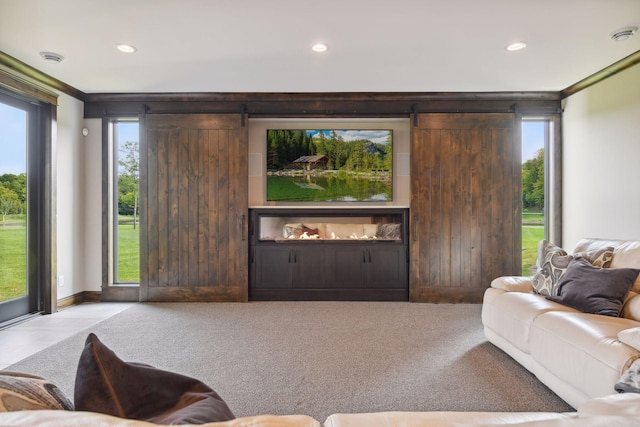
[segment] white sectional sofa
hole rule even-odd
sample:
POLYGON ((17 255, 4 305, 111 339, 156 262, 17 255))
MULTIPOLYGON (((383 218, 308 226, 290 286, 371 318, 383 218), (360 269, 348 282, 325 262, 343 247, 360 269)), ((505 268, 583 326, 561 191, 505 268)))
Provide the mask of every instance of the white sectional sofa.
MULTIPOLYGON (((386 427, 486 427, 494 426, 535 427, 636 427, 640 424, 640 395, 630 393, 594 399, 582 405, 574 412, 563 413, 541 412, 387 412, 352 414, 341 413, 330 415, 323 423, 305 415, 278 416, 272 415, 260 415, 240 418, 230 421, 201 424, 202 427, 386 427)), ((0 412, 0 426, 6 427, 10 426, 83 427, 154 427, 156 424, 90 412, 78 412, 59 410, 27 410, 29 411, 0 412)))
MULTIPOLYGON (((640 286, 640 276, 624 299, 620 317, 582 312, 577 309, 547 299, 545 295, 534 293, 533 280, 529 277, 501 277, 494 280, 483 296, 482 321, 487 339, 515 359, 569 404, 576 408, 591 399, 616 393, 614 387, 623 374, 640 355, 640 286)), ((572 253, 577 254, 613 247, 613 256, 609 268, 631 268, 640 269, 640 241, 632 241, 593 239, 582 239, 572 253)))

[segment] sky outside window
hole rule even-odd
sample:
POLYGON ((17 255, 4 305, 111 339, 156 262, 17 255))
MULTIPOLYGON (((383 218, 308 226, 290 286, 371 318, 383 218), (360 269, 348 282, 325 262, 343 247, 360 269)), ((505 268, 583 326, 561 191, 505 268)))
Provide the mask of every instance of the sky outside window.
POLYGON ((18 175, 26 172, 26 113, 25 111, 0 103, 0 175, 8 173, 18 175))

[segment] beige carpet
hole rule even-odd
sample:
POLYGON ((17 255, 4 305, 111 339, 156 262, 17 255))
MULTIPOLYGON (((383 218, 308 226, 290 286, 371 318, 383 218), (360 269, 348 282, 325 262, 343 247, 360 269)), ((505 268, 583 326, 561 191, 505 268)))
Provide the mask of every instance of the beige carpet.
POLYGON ((225 400, 237 416, 260 414, 306 414, 322 421, 331 413, 346 412, 451 410, 456 411, 568 411, 573 410, 522 367, 484 338, 480 317, 481 306, 473 304, 417 304, 398 302, 255 302, 244 304, 168 303, 138 304, 103 322, 7 369, 39 375, 54 380, 68 396, 72 396, 76 365, 87 333, 92 331, 124 360, 141 362, 201 379, 217 391, 225 400))

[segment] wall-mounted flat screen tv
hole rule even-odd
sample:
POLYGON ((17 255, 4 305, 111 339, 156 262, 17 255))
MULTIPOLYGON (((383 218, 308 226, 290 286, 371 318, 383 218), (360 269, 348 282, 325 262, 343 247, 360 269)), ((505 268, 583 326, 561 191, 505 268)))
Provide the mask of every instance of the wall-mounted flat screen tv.
POLYGON ((393 177, 393 134, 392 130, 354 130, 320 129, 305 130, 295 129, 268 129, 266 137, 266 200, 274 202, 379 202, 392 201, 393 177))

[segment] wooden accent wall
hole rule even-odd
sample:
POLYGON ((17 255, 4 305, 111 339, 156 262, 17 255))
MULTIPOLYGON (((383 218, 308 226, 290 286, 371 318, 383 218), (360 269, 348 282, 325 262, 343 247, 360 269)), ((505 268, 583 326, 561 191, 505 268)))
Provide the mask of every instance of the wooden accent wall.
POLYGON ((142 118, 140 166, 141 186, 141 278, 140 301, 246 301, 248 297, 248 221, 248 134, 239 114, 157 114, 142 118))
POLYGON ((493 278, 504 275, 519 274, 521 269, 521 155, 519 127, 516 123, 515 114, 420 114, 412 130, 411 153, 410 300, 420 302, 481 302, 483 293, 493 278))

